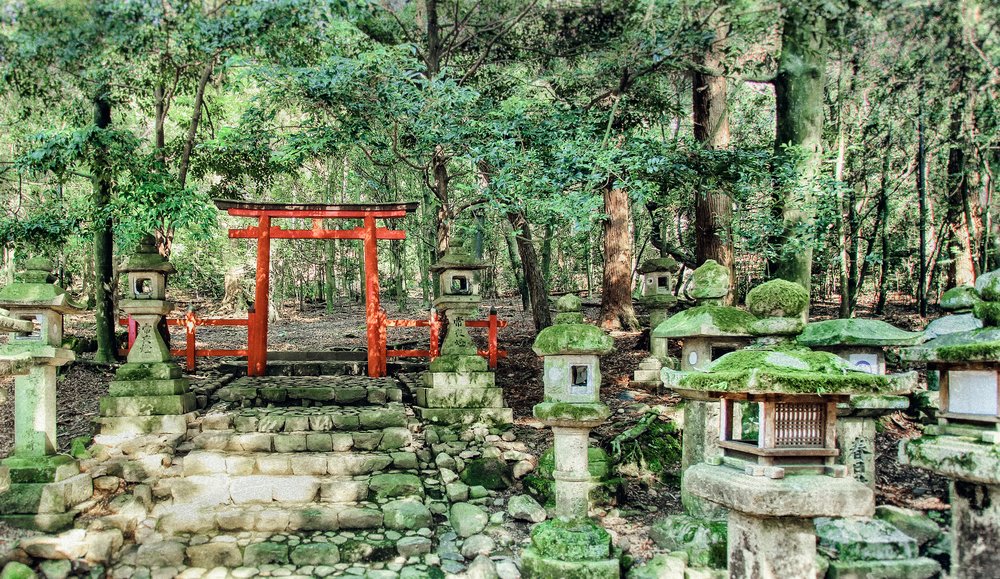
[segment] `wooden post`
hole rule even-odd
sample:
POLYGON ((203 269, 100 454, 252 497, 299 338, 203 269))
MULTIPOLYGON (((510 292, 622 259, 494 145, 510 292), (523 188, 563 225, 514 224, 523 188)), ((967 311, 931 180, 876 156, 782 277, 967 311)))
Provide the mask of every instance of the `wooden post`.
POLYGON ((197 321, 196 316, 193 310, 189 310, 185 316, 184 326, 186 331, 186 371, 193 372, 196 368, 196 331, 197 321))
POLYGON ((262 376, 266 373, 268 320, 270 247, 270 215, 260 215, 258 228, 257 265, 255 284, 255 294, 254 311, 250 316, 248 333, 248 376, 262 376))
POLYGON ((364 221, 364 259, 366 294, 366 317, 368 348, 368 377, 382 377, 386 375, 386 359, 385 344, 379 337, 385 333, 384 326, 380 327, 379 321, 380 303, 380 292, 378 274, 377 247, 377 234, 374 216, 365 216, 364 221))
POLYGON ((429 343, 430 359, 432 360, 440 355, 439 348, 439 336, 441 324, 438 319, 436 308, 431 308, 430 317, 430 338, 429 343))
POLYGON ((489 368, 496 371, 498 360, 498 333, 497 312, 495 307, 491 307, 489 317, 488 336, 489 368))

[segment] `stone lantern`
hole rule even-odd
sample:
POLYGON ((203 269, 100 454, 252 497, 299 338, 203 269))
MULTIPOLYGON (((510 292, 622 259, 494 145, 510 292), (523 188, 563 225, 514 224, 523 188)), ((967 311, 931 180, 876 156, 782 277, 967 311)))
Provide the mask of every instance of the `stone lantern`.
POLYGON ((552 429, 554 437, 556 519, 540 523, 533 528, 531 545, 522 554, 524 576, 528 578, 572 577, 615 578, 620 577, 620 563, 612 548, 610 534, 588 518, 592 481, 588 466, 589 431, 604 422, 610 414, 609 408, 600 402, 600 377, 599 356, 613 350, 613 340, 595 326, 584 323, 580 298, 567 294, 558 300, 555 324, 541 331, 533 344, 534 352, 543 357, 544 401, 533 408, 533 415, 552 429))
MULTIPOLYGON (((876 374, 885 374, 885 352, 887 348, 915 345, 923 341, 923 333, 903 331, 883 321, 852 318, 809 323, 797 338, 796 342, 811 349, 831 352, 847 360, 855 369, 876 374)), ((849 401, 838 404, 837 439, 840 453, 837 459, 838 463, 852 466, 854 477, 874 488, 875 482, 875 439, 878 420, 883 416, 908 408, 909 400, 906 396, 894 395, 861 395, 852 397, 849 401)), ((910 378, 916 382, 915 375, 910 378)))
POLYGON ((75 360, 73 351, 62 347, 63 337, 63 315, 83 311, 73 304, 65 290, 53 284, 52 263, 45 258, 33 258, 25 264, 26 270, 17 282, 0 289, 0 306, 9 309, 10 323, 6 325, 13 330, 6 345, 0 348, 0 358, 12 364, 12 370, 27 372, 15 378, 14 454, 2 461, 9 470, 10 488, 0 498, 0 511, 2 519, 14 525, 55 531, 69 525, 73 518, 72 507, 91 497, 93 489, 90 475, 81 474, 75 461, 69 456, 56 454, 56 368, 75 360), (31 362, 27 368, 23 365, 28 358, 31 362))
POLYGON ((637 301, 645 307, 649 314, 649 329, 655 328, 666 318, 670 307, 677 303, 677 299, 673 292, 675 281, 675 277, 679 269, 679 265, 677 261, 669 257, 647 260, 638 270, 640 277, 640 294, 637 301))
POLYGON ((465 325, 465 321, 476 314, 480 302, 478 274, 488 266, 477 261, 457 244, 451 246, 441 260, 430 268, 438 275, 440 292, 434 303, 435 307, 446 316, 447 324, 440 356, 431 361, 428 372, 423 375, 423 387, 416 389, 417 412, 423 420, 443 424, 464 424, 481 423, 493 425, 511 424, 513 420, 513 409, 504 407, 502 389, 495 387, 495 374, 488 369, 487 361, 478 354, 478 349, 472 340, 465 325))
POLYGON ((689 400, 721 400, 720 440, 723 456, 688 468, 681 482, 686 492, 728 508, 728 565, 730 577, 816 577, 816 541, 813 518, 869 516, 875 511, 873 490, 848 476, 848 468, 835 463, 837 404, 856 394, 882 394, 896 391, 895 379, 854 370, 848 362, 835 355, 782 344, 773 346, 762 345, 724 355, 703 372, 664 373, 670 387, 689 400), (742 402, 756 409, 760 424, 756 432, 745 432, 734 410, 742 402))
POLYGON ((173 302, 166 300, 166 288, 167 276, 175 272, 174 267, 159 253, 152 237, 148 236, 141 241, 137 252, 127 258, 120 269, 128 278, 127 297, 119 302, 119 307, 137 323, 136 337, 127 357, 127 363, 117 369, 115 380, 110 383, 108 396, 101 398, 99 423, 102 436, 133 436, 139 434, 176 434, 186 432, 188 422, 197 406, 194 394, 188 391, 188 382, 182 375, 181 369, 171 361, 170 351, 159 329, 163 319, 175 308, 173 302))
POLYGON ((981 299, 974 307, 975 316, 984 324, 981 329, 942 335, 918 346, 902 350, 904 360, 927 363, 928 371, 936 370, 940 375, 940 408, 937 425, 926 426, 922 437, 901 442, 900 461, 953 479, 950 486, 952 533, 951 576, 959 579, 994 576, 1000 564, 1000 551, 996 548, 1000 539, 1000 378, 1000 270, 981 275, 977 280, 976 287, 981 299))

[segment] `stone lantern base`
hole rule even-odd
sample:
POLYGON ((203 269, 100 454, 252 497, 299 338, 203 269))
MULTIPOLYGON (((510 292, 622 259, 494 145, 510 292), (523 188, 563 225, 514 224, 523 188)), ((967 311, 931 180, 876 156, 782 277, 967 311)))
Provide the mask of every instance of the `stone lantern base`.
POLYGON ((60 531, 71 526, 77 513, 73 507, 91 498, 93 491, 92 476, 81 472, 76 461, 67 455, 53 455, 41 457, 19 457, 15 455, 3 460, 4 467, 9 469, 10 485, 0 496, 0 521, 14 527, 50 532, 60 531))
POLYGON ((871 489, 851 478, 834 478, 822 475, 795 475, 779 479, 750 476, 729 467, 701 464, 690 467, 685 473, 682 484, 687 493, 718 503, 729 510, 727 530, 728 568, 730 578, 785 577, 815 577, 817 573, 816 540, 813 519, 819 517, 871 516, 874 512, 874 496, 871 489))
POLYGON ((141 434, 160 433, 184 434, 197 406, 196 396, 188 391, 188 381, 182 377, 181 368, 170 362, 153 363, 129 363, 120 367, 116 373, 116 379, 109 384, 109 395, 100 400, 100 416, 97 420, 102 435, 115 436, 133 436, 141 434))
POLYGON ((531 545, 522 552, 522 575, 527 579, 580 578, 593 579, 617 579, 621 576, 619 555, 613 548, 611 538, 607 531, 588 519, 583 518, 567 521, 556 519, 540 523, 533 528, 531 534, 531 545))
POLYGON ((959 579, 994 576, 1000 565, 1000 551, 996 548, 1000 543, 1000 444, 979 442, 974 437, 942 436, 926 436, 905 441, 900 445, 900 462, 931 471, 952 479, 950 494, 952 532, 951 577, 959 579))
POLYGON ((495 373, 489 370, 485 358, 474 355, 442 355, 431 362, 430 369, 423 377, 424 386, 415 389, 416 411, 422 420, 440 424, 466 424, 481 423, 496 426, 513 424, 513 410, 504 406, 502 389, 495 386, 495 373))
POLYGON ((851 397, 850 402, 838 404, 837 410, 838 418, 836 425, 836 440, 840 453, 835 459, 835 463, 850 467, 855 479, 875 489, 875 459, 876 455, 875 438, 879 419, 899 410, 906 410, 909 406, 909 399, 903 396, 879 395, 857 395, 851 397))

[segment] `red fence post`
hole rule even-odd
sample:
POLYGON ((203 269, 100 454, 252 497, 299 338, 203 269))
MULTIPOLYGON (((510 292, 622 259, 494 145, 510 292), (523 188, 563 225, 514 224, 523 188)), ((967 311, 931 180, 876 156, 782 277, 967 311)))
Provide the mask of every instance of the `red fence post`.
POLYGON ((495 307, 491 307, 489 316, 488 337, 489 367, 492 371, 496 369, 498 361, 498 333, 497 312, 495 307))
POLYGON ((430 317, 430 344, 429 348, 430 352, 430 359, 432 360, 439 356, 439 341, 440 323, 437 316, 436 308, 431 308, 430 317))
POLYGON ((189 309, 185 315, 184 324, 186 332, 186 371, 193 372, 196 367, 196 334, 197 320, 196 315, 193 309, 189 309))
POLYGON ((135 319, 134 320, 131 315, 127 317, 128 335, 128 345, 129 351, 133 345, 137 335, 137 323, 135 319))

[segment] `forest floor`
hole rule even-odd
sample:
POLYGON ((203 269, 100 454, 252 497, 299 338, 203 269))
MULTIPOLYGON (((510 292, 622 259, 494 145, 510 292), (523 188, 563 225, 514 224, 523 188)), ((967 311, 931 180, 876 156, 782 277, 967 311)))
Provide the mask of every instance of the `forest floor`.
MULTIPOLYGON (((517 437, 531 448, 544 449, 551 445, 551 432, 531 416, 532 406, 542 400, 541 359, 531 351, 535 331, 530 316, 521 311, 520 304, 510 300, 488 300, 509 325, 500 332, 500 345, 508 352, 497 368, 497 385, 503 388, 508 405, 514 408, 517 437)), ((601 359, 602 399, 612 408, 612 420, 595 431, 592 437, 607 449, 611 440, 652 412, 660 415, 659 420, 675 420, 677 397, 631 388, 631 374, 648 352, 648 334, 620 332, 614 334, 616 349, 601 359)), ((627 542, 633 555, 642 556, 653 546, 648 537, 649 525, 666 514, 682 512, 676 463, 665 469, 661 476, 633 472, 622 473, 623 484, 617 503, 604 511, 604 524, 623 542, 627 542)), ((877 502, 926 510, 947 511, 947 480, 897 463, 898 440, 921 434, 914 417, 898 412, 884 420, 877 441, 877 502)), ((301 311, 285 307, 269 329, 269 349, 273 351, 318 351, 349 348, 364 349, 366 342, 363 304, 350 303, 337 306, 331 314, 318 305, 301 311)), ((92 421, 98 414, 98 399, 105 394, 114 371, 92 363, 86 353, 60 376, 58 391, 58 424, 60 449, 67 449, 73 437, 92 435, 92 421)), ((198 348, 245 348, 247 329, 240 327, 202 328, 198 335, 198 348)), ((8 455, 13 445, 13 381, 8 378, 0 383, 0 455, 8 455)), ((392 328, 389 337, 390 344, 426 348, 427 328, 392 328)), ((923 326, 923 321, 905 307, 889 307, 883 319, 908 330, 923 326)), ((67 319, 67 334, 82 337, 92 334, 92 318, 81 316, 67 319)), ((384 302, 390 318, 426 318, 426 313, 415 304, 402 313, 394 302, 384 302)), ((192 379, 216 370, 223 359, 201 359, 192 379)), ((834 304, 814 304, 813 317, 822 318, 836 316, 834 304)), ((584 302, 586 316, 593 321, 598 315, 599 303, 591 299, 584 302)), ((174 328, 173 340, 176 348, 184 342, 182 332, 174 328)), ((199 311, 201 317, 233 317, 219 312, 199 311)), ((483 341, 482 330, 474 332, 474 338, 483 341)), ((871 315, 862 309, 858 316, 871 315)))

